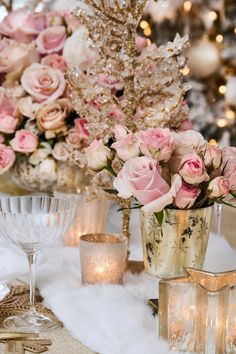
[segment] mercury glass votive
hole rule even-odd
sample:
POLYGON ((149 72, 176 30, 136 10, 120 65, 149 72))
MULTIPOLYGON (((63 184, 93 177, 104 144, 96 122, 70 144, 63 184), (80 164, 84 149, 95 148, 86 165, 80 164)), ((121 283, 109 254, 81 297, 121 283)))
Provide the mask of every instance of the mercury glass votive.
POLYGON ((124 272, 125 271, 127 254, 127 237, 112 234, 100 233, 88 234, 80 237, 80 254, 82 278, 82 282, 85 284, 103 283, 118 284, 122 284, 124 272))
POLYGON ((170 348, 174 350, 206 354, 231 354, 236 353, 236 271, 232 271, 216 274, 193 269, 187 267, 185 277, 174 278, 161 280, 159 286, 159 333, 161 338, 168 341, 170 348))

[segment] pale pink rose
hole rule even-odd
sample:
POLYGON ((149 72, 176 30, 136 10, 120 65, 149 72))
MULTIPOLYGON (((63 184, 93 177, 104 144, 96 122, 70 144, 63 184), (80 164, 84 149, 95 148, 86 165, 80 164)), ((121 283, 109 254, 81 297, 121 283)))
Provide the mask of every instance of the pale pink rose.
POLYGON ((14 111, 14 107, 13 106, 6 95, 5 92, 4 88, 0 87, 0 113, 4 113, 7 114, 12 115, 14 111))
POLYGON ((121 140, 126 137, 129 132, 129 130, 125 126, 118 124, 117 123, 113 129, 113 132, 115 136, 115 138, 117 141, 121 140))
POLYGON ((64 132, 67 131, 66 123, 66 119, 71 111, 72 111, 72 106, 70 102, 70 101, 65 98, 62 98, 43 106, 37 111, 36 116, 38 126, 40 130, 46 132, 50 131, 58 133, 62 131, 64 132))
POLYGON ((138 139, 140 143, 140 149, 142 153, 146 156, 155 158, 159 161, 167 161, 170 159, 173 149, 173 137, 169 129, 159 128, 150 128, 145 131, 142 131, 137 134, 138 139))
POLYGON ((16 40, 23 43, 30 43, 35 37, 39 32, 37 18, 35 20, 33 15, 25 9, 21 8, 16 10, 9 13, 0 24, 0 33, 16 40))
POLYGON ((174 149, 169 165, 169 167, 172 173, 174 173, 178 172, 181 160, 183 156, 187 154, 195 151, 197 153, 202 153, 206 150, 207 142, 200 133, 197 132, 192 130, 185 130, 187 131, 179 132, 177 133, 173 132, 173 137, 174 149))
POLYGON ((52 68, 60 70, 64 72, 67 69, 66 64, 63 57, 57 54, 51 54, 46 56, 41 60, 41 62, 44 66, 45 65, 52 67, 52 68))
POLYGON ((208 167, 212 166, 214 169, 218 169, 220 167, 222 160, 222 152, 220 148, 218 146, 214 145, 208 144, 206 151, 205 150, 204 161, 205 165, 208 167))
POLYGON ((110 149, 104 145, 102 141, 94 140, 90 145, 89 147, 85 149, 85 152, 87 160, 88 167, 96 171, 102 170, 107 164, 108 160, 111 159, 112 154, 111 153, 110 149))
POLYGON ((45 29, 45 30, 41 32, 35 41, 37 48, 38 52, 42 54, 49 54, 61 51, 63 48, 64 43, 66 39, 66 30, 64 26, 52 26, 54 27, 49 27, 45 29))
POLYGON ((85 140, 83 136, 81 133, 78 129, 74 128, 73 128, 68 131, 68 134, 66 138, 66 143, 72 146, 73 148, 78 149, 82 146, 87 143, 87 136, 85 140))
POLYGON ((83 118, 76 118, 74 121, 75 128, 80 132, 82 138, 86 140, 89 136, 89 132, 86 128, 85 125, 87 124, 87 120, 83 118))
POLYGON ((19 122, 19 120, 11 115, 3 113, 0 113, 0 132, 2 132, 8 134, 14 133, 16 129, 19 122))
POLYGON ((236 148, 234 147, 225 147, 222 152, 222 165, 224 176, 227 177, 230 187, 230 191, 236 193, 236 148))
POLYGON ((34 25, 38 33, 39 33, 44 30, 47 26, 47 15, 49 15, 45 12, 34 12, 36 13, 32 13, 33 21, 34 21, 34 25))
POLYGON ((115 89, 117 91, 122 90, 124 86, 124 85, 123 81, 117 79, 111 76, 110 78, 107 74, 99 74, 98 77, 98 83, 103 86, 107 87, 111 89, 115 89))
POLYGON ((30 65, 30 64, 39 60, 39 58, 35 48, 34 44, 30 44, 18 43, 17 41, 8 39, 4 37, 0 42, 0 73, 11 73, 15 72, 20 73, 26 67, 30 65))
POLYGON ((188 208, 186 209, 192 208, 200 192, 200 189, 183 181, 182 185, 175 198, 174 203, 178 208, 183 209, 188 208))
POLYGON ((14 138, 11 140, 10 144, 14 151, 25 153, 29 153, 33 152, 37 149, 39 141, 36 135, 29 131, 24 129, 17 131, 14 138))
POLYGON ((179 173, 184 180, 186 182, 190 184, 198 184, 209 180, 209 177, 205 170, 205 167, 203 162, 201 158, 194 152, 193 152, 184 156, 181 160, 180 166, 179 169, 179 173))
POLYGON ((230 188, 230 184, 226 177, 224 177, 220 176, 215 178, 209 183, 208 190, 209 194, 209 198, 213 199, 227 196, 229 193, 230 188))
POLYGON ((111 148, 115 149, 119 158, 124 161, 126 161, 132 158, 139 156, 140 151, 139 147, 139 143, 136 137, 131 133, 129 133, 123 138, 119 140, 111 145, 111 148))
POLYGON ((48 66, 36 63, 34 63, 25 70, 21 78, 21 83, 25 91, 30 95, 38 102, 42 102, 46 104, 54 101, 61 96, 62 96, 66 87, 66 82, 63 74, 60 70, 54 69, 48 66))
POLYGON ((9 170, 12 166, 14 163, 16 158, 15 153, 12 149, 11 147, 0 144, 0 174, 2 174, 9 170))
POLYGON ((156 160, 143 156, 141 157, 136 157, 129 160, 124 164, 121 170, 118 175, 115 179, 113 183, 114 187, 119 193, 119 197, 126 199, 132 196, 136 197, 142 204, 147 204, 165 194, 169 191, 170 188, 167 182, 162 178, 161 173, 161 168, 156 160))
POLYGON ((148 46, 148 42, 147 38, 139 36, 136 36, 136 49, 138 53, 141 53, 143 49, 147 47, 148 46))

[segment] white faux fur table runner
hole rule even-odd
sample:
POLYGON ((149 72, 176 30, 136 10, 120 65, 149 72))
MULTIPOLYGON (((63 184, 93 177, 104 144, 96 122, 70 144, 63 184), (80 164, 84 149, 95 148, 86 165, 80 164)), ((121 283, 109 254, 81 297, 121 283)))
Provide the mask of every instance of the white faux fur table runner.
MULTIPOLYGON (((147 298, 156 298, 158 294, 158 285, 156 279, 144 274, 137 276, 126 273, 123 286, 96 285, 82 286, 80 276, 79 250, 75 248, 55 247, 46 251, 39 261, 37 283, 47 303, 69 331, 73 337, 100 354, 163 354, 172 353, 165 344, 158 337, 158 319, 151 316, 151 311, 147 305, 147 298)), ((236 269, 236 253, 229 245, 225 239, 211 235, 204 269, 218 272, 232 269, 236 269)), ((27 263, 24 256, 15 248, 10 248, 4 245, 0 246, 0 281, 15 278, 27 271, 27 263)), ((141 253, 141 245, 140 238, 133 237, 133 257, 139 258, 141 253)), ((132 227, 134 236, 138 234, 138 224, 134 222, 132 227)), ((110 229, 114 230, 115 226, 111 224, 110 229)))

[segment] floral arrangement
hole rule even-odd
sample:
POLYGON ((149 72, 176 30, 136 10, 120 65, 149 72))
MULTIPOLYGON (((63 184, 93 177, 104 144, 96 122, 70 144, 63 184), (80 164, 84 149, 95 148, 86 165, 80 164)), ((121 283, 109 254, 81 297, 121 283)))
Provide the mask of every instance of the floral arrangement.
POLYGON ((163 216, 163 211, 165 207, 182 209, 199 208, 209 206, 215 201, 229 205, 225 198, 230 195, 235 196, 236 186, 236 147, 227 147, 222 150, 218 146, 209 144, 200 133, 190 130, 179 132, 172 132, 167 128, 151 128, 133 133, 123 126, 117 125, 113 131, 113 138, 105 145, 102 140, 94 140, 86 150, 86 154, 89 167, 96 172, 105 169, 111 172, 115 178, 113 182, 114 190, 107 190, 111 193, 116 193, 120 197, 126 199, 133 197, 135 198, 134 208, 141 208, 146 212, 154 213, 160 221, 163 216))
MULTIPOLYGON (((59 175, 58 170, 62 163, 68 162, 73 165, 83 167, 85 162, 83 149, 88 143, 88 132, 85 127, 86 121, 78 116, 74 110, 70 101, 69 92, 65 75, 66 70, 78 64, 86 68, 90 54, 86 43, 85 28, 78 28, 75 19, 67 12, 59 12, 31 13, 22 8, 9 13, 0 24, 0 75, 1 79, 0 96, 0 175, 11 169, 22 184, 42 190, 46 190, 56 184, 59 175)), ((65 183, 65 169, 63 169, 62 175, 65 183)), ((68 179, 72 177, 69 173, 68 179)))

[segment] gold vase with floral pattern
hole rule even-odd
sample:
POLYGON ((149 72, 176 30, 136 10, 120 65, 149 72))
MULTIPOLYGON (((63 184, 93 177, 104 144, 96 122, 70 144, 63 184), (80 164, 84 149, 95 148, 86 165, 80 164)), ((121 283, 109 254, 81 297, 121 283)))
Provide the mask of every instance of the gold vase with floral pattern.
POLYGON ((188 267, 202 269, 205 258, 207 248, 213 213, 213 206, 199 209, 178 210, 176 209, 165 209, 163 223, 159 224, 154 214, 141 212, 141 227, 144 261, 145 271, 150 274, 162 278, 178 277, 184 274, 183 268, 188 267))

